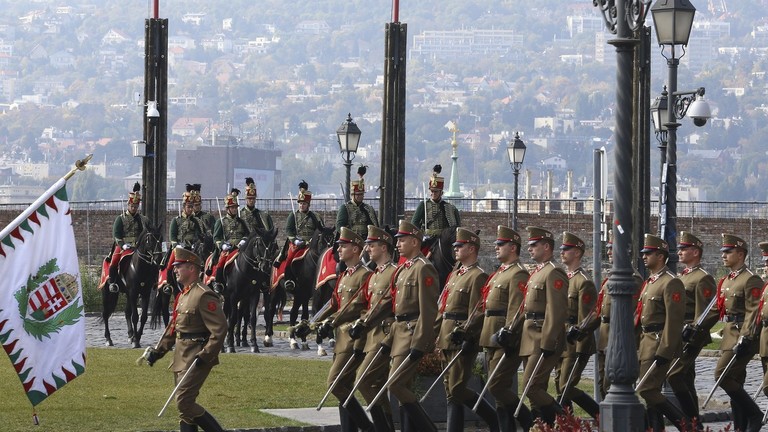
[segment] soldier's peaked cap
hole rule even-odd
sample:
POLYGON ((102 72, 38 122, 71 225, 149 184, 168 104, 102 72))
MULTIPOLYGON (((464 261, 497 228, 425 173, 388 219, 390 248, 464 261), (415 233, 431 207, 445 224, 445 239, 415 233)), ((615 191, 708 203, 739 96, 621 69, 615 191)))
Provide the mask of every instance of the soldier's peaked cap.
POLYGON ((744 250, 744 251, 748 251, 747 243, 739 237, 731 234, 722 233, 722 244, 720 250, 721 252, 725 252, 735 248, 740 248, 744 250))
POLYGON ((760 242, 758 245, 761 250, 761 253, 763 257, 763 259, 768 259, 768 242, 764 241, 765 242, 760 242))
POLYGON ((423 234, 416 226, 409 222, 405 220, 401 220, 399 224, 397 233, 395 235, 397 238, 405 236, 413 236, 419 239, 422 239, 423 234))
POLYGON ((200 267, 202 266, 202 262, 199 256, 193 252, 178 245, 175 249, 174 254, 175 258, 172 264, 174 266, 185 263, 190 263, 200 267))
POLYGON ((651 252, 659 250, 668 253, 669 251, 668 243, 659 237, 649 234, 645 234, 643 247, 640 252, 645 253, 651 252))
POLYGON ((682 231, 679 237, 677 247, 679 248, 692 247, 698 247, 699 249, 703 249, 703 243, 701 240, 691 233, 686 231, 682 231))
POLYGON ((502 245, 506 243, 511 242, 521 246, 521 236, 516 231, 509 227, 502 225, 497 225, 497 238, 495 241, 495 245, 502 245))
POLYGON ((561 251, 575 247, 580 249, 583 251, 585 250, 585 246, 584 241, 574 234, 566 231, 563 235, 562 245, 560 247, 561 251))
POLYGON ((392 235, 385 230, 381 228, 377 227, 373 225, 368 225, 368 230, 367 237, 365 241, 366 243, 370 243, 378 241, 384 242, 391 246, 394 244, 393 240, 392 235))
POLYGON ((354 244, 362 249, 364 245, 364 240, 356 233, 350 229, 346 227, 342 227, 340 231, 340 235, 337 241, 338 244, 354 244))
POLYGON ((480 243, 479 237, 473 232, 469 230, 459 227, 457 227, 456 232, 456 240, 453 244, 453 246, 457 246, 467 244, 473 244, 479 247, 480 243))
POLYGON ((532 226, 526 228, 529 234, 528 239, 528 245, 532 245, 541 240, 546 240, 554 242, 554 237, 553 233, 543 228, 532 226))

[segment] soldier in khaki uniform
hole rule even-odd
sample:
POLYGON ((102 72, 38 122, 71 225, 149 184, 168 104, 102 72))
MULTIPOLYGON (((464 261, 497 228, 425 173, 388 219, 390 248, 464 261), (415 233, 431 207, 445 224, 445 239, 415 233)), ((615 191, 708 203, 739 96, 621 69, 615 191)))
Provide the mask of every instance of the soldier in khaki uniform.
POLYGON ((190 432, 197 431, 199 425, 205 432, 218 432, 223 430, 216 420, 201 406, 197 404, 196 399, 213 366, 219 364, 218 356, 222 349, 227 330, 227 325, 219 296, 200 281, 202 261, 195 253, 177 246, 175 253, 174 269, 178 283, 184 287, 177 300, 172 320, 166 328, 161 339, 155 348, 148 348, 139 360, 146 359, 150 367, 173 348, 174 354, 171 369, 175 374, 176 385, 189 372, 176 394, 176 401, 179 412, 181 432, 190 432))
POLYGON ((444 177, 440 176, 442 168, 440 164, 433 166, 433 173, 429 182, 430 198, 420 202, 415 211, 412 217, 411 223, 423 230, 428 237, 438 237, 444 229, 457 227, 461 225, 460 215, 457 208, 452 204, 442 199, 444 183, 444 177))
POLYGON ((258 195, 256 185, 252 177, 246 177, 245 181, 246 185, 245 192, 246 192, 245 197, 246 206, 240 209, 240 216, 246 223, 251 233, 255 232, 258 228, 264 231, 270 231, 273 229, 274 225, 271 215, 265 211, 256 208, 255 203, 258 195))
POLYGON ((682 281, 685 288, 686 299, 685 306, 685 326, 682 334, 683 346, 683 352, 676 364, 669 372, 667 379, 684 412, 687 417, 699 419, 699 403, 695 385, 696 374, 695 369, 695 361, 704 346, 711 342, 710 330, 719 318, 716 306, 712 307, 706 314, 704 319, 698 327, 694 322, 700 318, 716 295, 717 287, 714 279, 701 265, 703 249, 703 244, 693 233, 682 231, 680 235, 677 246, 679 259, 686 267, 678 277, 682 281))
POLYGON ((365 286, 371 271, 360 263, 360 255, 364 246, 364 240, 348 228, 342 228, 338 242, 339 258, 347 265, 347 269, 341 274, 332 298, 331 307, 316 317, 316 322, 322 322, 318 329, 318 335, 323 338, 332 337, 336 339, 333 361, 327 380, 329 387, 336 381, 332 394, 340 401, 339 410, 342 432, 356 432, 358 427, 364 431, 374 431, 374 426, 357 399, 351 398, 345 409, 342 405, 349 395, 354 384, 355 372, 363 359, 363 341, 353 339, 349 334, 350 324, 359 317, 364 307, 361 296, 365 291, 365 286))
POLYGON ((556 365, 565 345, 565 325, 567 317, 568 295, 568 279, 565 271, 553 262, 554 250, 554 236, 550 231, 537 227, 528 227, 528 252, 537 264, 536 268, 528 280, 523 312, 525 319, 520 349, 520 355, 526 363, 522 383, 532 382, 527 396, 533 408, 538 409, 543 420, 552 427, 557 414, 563 413, 562 408, 547 391, 549 377, 556 365))
MULTIPOLYGON (((556 377, 556 388, 559 395, 565 393, 562 397, 563 405, 570 406, 572 401, 579 405, 591 416, 597 420, 599 413, 599 406, 596 401, 584 392, 576 387, 578 383, 590 357, 596 352, 593 332, 579 334, 570 331, 567 338, 568 343, 558 366, 556 377)), ((568 300, 568 326, 574 326, 586 319, 589 314, 594 311, 598 295, 594 284, 581 265, 582 259, 585 249, 585 244, 578 236, 569 232, 564 232, 560 253, 562 263, 566 268, 569 281, 568 300)))
MULTIPOLYGON (((489 374, 498 368, 488 385, 488 390, 495 399, 500 431, 505 432, 516 431, 514 412, 520 401, 519 397, 513 390, 513 380, 522 361, 519 355, 519 350, 523 318, 521 308, 525 294, 525 288, 530 274, 520 262, 521 236, 509 227, 498 225, 495 246, 496 257, 502 265, 490 277, 483 288, 482 295, 484 320, 479 342, 485 351, 489 374)), ((530 410, 524 404, 517 418, 523 430, 527 431, 534 425, 530 410)))
MULTIPOLYGON (((762 328, 760 337, 759 352, 764 374, 761 388, 764 394, 768 395, 768 306, 764 306, 768 299, 768 281, 763 287, 761 300, 760 317, 762 328)), ((765 270, 768 270, 768 242, 760 242, 759 245, 765 270)))
MULTIPOLYGON (((439 315, 436 323, 439 327, 437 346, 441 351, 443 359, 443 368, 457 355, 461 355, 447 372, 444 379, 447 401, 447 432, 459 432, 464 430, 464 405, 473 408, 480 395, 467 387, 479 348, 478 343, 479 335, 482 328, 482 319, 476 319, 481 311, 482 289, 489 276, 478 266, 477 260, 480 244, 479 236, 465 228, 456 228, 456 240, 453 244, 456 261, 461 264, 450 273, 439 300, 439 315)), ((487 401, 481 401, 477 413, 489 426, 491 431, 499 431, 496 413, 487 401)))
POLYGON ((646 402, 647 413, 650 427, 655 431, 665 430, 662 415, 667 417, 681 431, 690 424, 684 413, 667 399, 661 392, 671 360, 679 356, 682 345, 681 335, 685 308, 685 290, 683 284, 666 266, 669 255, 667 242, 656 236, 645 234, 644 246, 641 251, 645 265, 651 275, 645 282, 642 288, 635 315, 635 325, 640 327, 642 333, 639 344, 640 377, 646 381, 638 384, 636 391, 646 402))
MULTIPOLYGON (((363 351, 367 354, 359 368, 360 373, 367 370, 364 376, 359 376, 359 389, 365 400, 370 404, 385 383, 389 372, 389 356, 381 350, 381 343, 390 329, 394 319, 391 297, 390 283, 397 266, 391 261, 394 248, 393 237, 386 231, 370 224, 365 242, 371 261, 375 263, 376 267, 365 286, 366 290, 363 294, 366 306, 360 317, 349 329, 350 337, 366 341, 363 351)), ((370 410, 376 432, 395 432, 389 400, 383 397, 370 410)))
POLYGON ((401 424, 405 430, 424 432, 435 432, 437 428, 418 402, 417 398, 411 389, 419 361, 425 353, 434 349, 435 334, 434 325, 437 314, 437 303, 440 289, 437 271, 421 252, 422 232, 409 222, 401 221, 396 235, 398 251, 405 260, 398 268, 394 277, 393 297, 395 321, 387 338, 381 344, 390 349, 392 360, 390 374, 391 383, 388 391, 400 402, 401 424), (408 363, 401 368, 404 362, 408 363))
POLYGON ((746 242, 737 236, 729 234, 722 234, 722 258, 725 266, 730 270, 729 274, 721 279, 718 286, 718 308, 721 318, 726 322, 720 347, 721 352, 715 372, 715 379, 719 379, 721 375, 726 373, 719 385, 730 397, 735 429, 750 432, 760 430, 762 425, 762 411, 743 388, 746 377, 747 364, 758 350, 759 307, 763 284, 761 278, 746 267, 745 262, 748 250, 746 242), (736 358, 726 372, 726 367, 735 356, 736 358))

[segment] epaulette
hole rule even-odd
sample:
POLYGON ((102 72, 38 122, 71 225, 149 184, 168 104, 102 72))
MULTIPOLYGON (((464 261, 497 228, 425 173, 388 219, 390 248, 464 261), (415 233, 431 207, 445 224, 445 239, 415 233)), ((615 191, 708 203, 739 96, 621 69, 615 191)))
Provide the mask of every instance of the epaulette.
POLYGON ((420 261, 425 264, 429 264, 430 262, 426 259, 427 258, 423 256, 419 256, 415 258, 414 257, 413 262, 420 261))
POLYGON ((671 270, 667 269, 667 271, 665 273, 673 278, 676 278, 677 277, 674 273, 673 274, 671 270))
POLYGON ((699 267, 696 269, 704 273, 705 275, 709 275, 709 274, 703 267, 699 267))
POLYGON ((583 268, 579 268, 577 272, 577 274, 581 274, 586 280, 590 280, 590 279, 586 273, 583 268))
POLYGON ((755 274, 751 269, 747 268, 745 268, 745 271, 749 273, 751 275, 755 275, 755 274))

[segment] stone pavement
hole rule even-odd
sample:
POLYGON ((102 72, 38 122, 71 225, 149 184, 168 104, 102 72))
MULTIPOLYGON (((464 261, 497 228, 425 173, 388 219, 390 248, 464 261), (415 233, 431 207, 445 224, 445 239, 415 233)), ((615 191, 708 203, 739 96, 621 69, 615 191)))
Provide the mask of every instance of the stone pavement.
MULTIPOLYGON (((265 410, 273 414, 298 420, 318 426, 317 428, 294 429, 296 430, 333 432, 339 424, 337 409, 327 407, 318 412, 314 408, 281 410, 265 410)), ((275 332, 273 348, 263 348, 263 334, 257 331, 260 350, 260 355, 293 357, 297 358, 316 359, 330 362, 332 356, 318 357, 315 342, 310 343, 310 350, 301 350, 291 349, 285 332, 275 332)), ((718 357, 717 351, 703 352, 697 363, 697 388, 701 404, 714 386, 714 371, 718 357)), ((88 347, 104 347, 106 342, 104 335, 104 327, 98 315, 89 314, 86 319, 86 342, 88 347)), ((127 326, 123 314, 119 313, 112 316, 109 321, 111 333, 115 348, 132 348, 127 336, 127 326)), ((745 388, 750 395, 754 394, 762 382, 762 368, 759 360, 753 360, 748 368, 745 388)), ((728 397, 722 390, 717 389, 707 408, 706 412, 721 412, 729 410, 728 397)), ((159 340, 163 329, 150 329, 147 323, 142 341, 142 347, 153 345, 159 340)), ((594 374, 593 360, 590 360, 584 375, 584 379, 593 379, 594 374)), ((768 404, 768 399, 762 395, 756 400, 763 410, 768 404)), ((728 422, 706 423, 715 430, 724 427, 728 422)), ((237 352, 250 353, 249 349, 238 347, 237 352)), ((288 431, 293 429, 281 428, 272 430, 288 431)), ((264 326, 260 326, 262 333, 264 326)))

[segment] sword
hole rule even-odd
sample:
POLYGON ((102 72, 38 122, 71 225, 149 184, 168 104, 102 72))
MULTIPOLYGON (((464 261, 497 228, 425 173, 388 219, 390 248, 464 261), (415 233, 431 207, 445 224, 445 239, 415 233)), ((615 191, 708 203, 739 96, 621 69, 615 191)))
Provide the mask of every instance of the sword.
POLYGON ((764 423, 768 422, 768 407, 766 407, 764 415, 762 420, 762 424, 766 424, 764 423))
POLYGON ((180 387, 184 382, 187 377, 193 369, 196 361, 193 359, 191 363, 186 372, 179 381, 171 393, 166 402, 156 417, 161 417, 176 394, 180 387))
POLYGON ((702 410, 705 409, 715 391, 721 382, 736 359, 735 353, 732 358, 726 366, 722 373, 716 382, 702 406, 702 410))
POLYGON ((340 380, 344 373, 353 362, 355 358, 354 352, 349 360, 345 364, 321 400, 315 410, 320 410, 327 399, 340 380))
POLYGON ((292 195, 293 194, 289 192, 289 200, 291 205, 292 211, 292 213, 296 213, 295 207, 292 195))
MULTIPOLYGON (((761 385, 757 390, 753 396, 752 399, 755 400, 758 398, 761 392, 764 388, 765 387, 761 385)), ((765 424, 765 421, 764 422, 765 424)))
MULTIPOLYGON (((715 295, 707 306, 702 312, 694 323, 693 325, 697 328, 699 328, 701 324, 704 320, 709 312, 712 308, 716 302, 717 296, 715 295)), ((676 365, 680 362, 680 357, 677 357, 670 367, 667 373, 667 379, 673 370, 676 365)), ((686 349, 691 343, 686 342, 683 347, 683 353, 686 349)), ((756 395, 753 399, 757 398, 757 393, 756 395)))
POLYGON ((658 365, 657 360, 654 360, 653 362, 642 378, 640 380, 635 387, 635 389, 640 388, 642 384, 646 381, 658 365))
POLYGON ((422 183, 422 186, 424 198, 424 232, 425 236, 428 226, 427 204, 427 200, 426 187, 424 183, 422 183))
POLYGON ((410 362, 410 356, 407 356, 397 369, 393 372, 377 394, 374 398, 369 404, 366 408, 366 412, 370 412, 370 410, 387 390, 391 384, 398 375, 405 365, 410 362))
POLYGON ((524 399, 527 395, 530 389, 535 377, 541 366, 543 361, 544 357, 543 353, 541 353, 532 373, 528 381, 520 398, 520 401, 517 406, 514 415, 516 417, 518 416, 522 407, 524 403, 524 399))
POLYGON ((574 365, 571 370, 565 386, 562 393, 559 401, 557 402, 561 405, 562 405, 566 395, 576 371, 579 361, 578 356, 575 361, 574 365))
POLYGON ((458 359, 463 352, 463 349, 460 349, 454 357, 450 361, 447 365, 441 372, 433 383, 427 390, 419 401, 421 404, 426 399, 428 395, 458 359))
POLYGON ((354 385, 347 399, 343 402, 342 406, 346 408, 346 407, 349 402, 353 397, 356 390, 357 390, 363 379, 377 359, 383 350, 383 346, 380 346, 374 357, 361 374, 357 381, 354 385))
POLYGON ((484 395, 487 391, 489 386, 496 374, 502 364, 506 358, 506 353, 503 353, 502 356, 494 369, 490 374, 482 390, 479 394, 477 401, 471 411, 476 412, 482 400, 484 395))
POLYGON ((216 197, 216 201, 219 215, 220 219, 220 221, 224 219, 223 218, 220 203, 218 197, 216 197))

